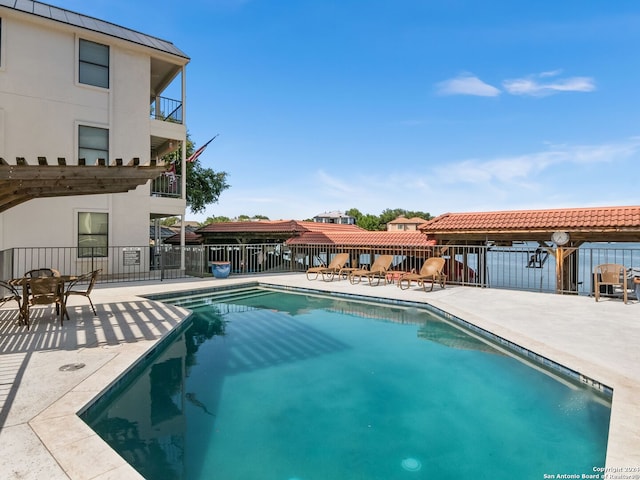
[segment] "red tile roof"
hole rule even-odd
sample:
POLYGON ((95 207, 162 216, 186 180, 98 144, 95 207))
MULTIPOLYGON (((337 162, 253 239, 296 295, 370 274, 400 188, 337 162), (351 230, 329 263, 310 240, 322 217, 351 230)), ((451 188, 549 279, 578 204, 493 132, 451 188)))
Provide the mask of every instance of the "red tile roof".
POLYGON ((198 233, 234 233, 238 232, 259 233, 301 233, 307 231, 322 231, 326 232, 335 231, 356 232, 364 230, 354 225, 324 223, 305 221, 286 220, 274 221, 260 220, 262 221, 240 222, 229 222, 211 223, 197 230, 198 233))
POLYGON ((419 226, 420 231, 427 233, 448 232, 510 230, 570 230, 613 228, 640 228, 640 206, 618 207, 577 208, 565 209, 539 210, 504 211, 464 213, 447 213, 439 216, 419 226))
MULTIPOLYGON (((185 231, 185 245, 196 245, 202 243, 202 236, 190 231, 185 231)), ((181 234, 177 233, 165 239, 164 242, 169 244, 180 245, 180 235, 181 234)))
POLYGON ((371 231, 364 231, 364 230, 356 233, 340 232, 306 232, 299 236, 287 240, 287 244, 292 245, 310 245, 308 244, 363 246, 424 246, 435 245, 434 241, 428 240, 426 235, 417 231, 407 232, 371 231))
POLYGON ((419 217, 405 218, 407 217, 399 217, 387 223, 390 224, 421 224, 428 221, 424 219, 419 217))

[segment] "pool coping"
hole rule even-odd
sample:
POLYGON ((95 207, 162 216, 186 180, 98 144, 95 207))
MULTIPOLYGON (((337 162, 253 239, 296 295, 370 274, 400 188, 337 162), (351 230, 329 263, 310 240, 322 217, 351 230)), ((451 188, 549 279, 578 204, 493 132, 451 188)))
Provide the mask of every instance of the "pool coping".
MULTIPOLYGON (((347 282, 307 281, 303 273, 273 276, 199 280, 150 284, 106 286, 94 290, 93 300, 101 311, 125 301, 149 302, 149 315, 166 316, 173 329, 188 317, 188 310, 168 306, 162 302, 147 300, 144 296, 172 291, 200 290, 215 287, 234 288, 259 284, 306 288, 312 284, 314 291, 357 295, 369 299, 387 298, 393 301, 410 301, 429 306, 523 347, 614 389, 606 464, 610 468, 634 468, 640 464, 640 416, 637 399, 640 394, 640 372, 634 372, 638 354, 624 350, 636 346, 640 335, 640 306, 614 301, 595 302, 591 299, 538 293, 490 290, 467 287, 449 287, 429 293, 416 289, 402 291, 391 285, 375 287, 351 285, 347 282), (584 340, 575 327, 577 317, 588 336, 599 335, 615 340, 611 345, 607 342, 596 355, 587 355, 592 342, 584 340), (549 331, 549 311, 556 316, 554 321, 575 320, 569 325, 564 325, 559 335, 549 331), (506 311, 519 321, 513 324, 496 317, 502 317, 506 311), (623 331, 625 335, 611 335, 623 331)), ((53 478, 98 480, 143 478, 101 440, 77 415, 144 356, 149 354, 169 332, 158 331, 154 338, 120 339, 119 347, 104 351, 88 348, 37 352, 42 364, 48 356, 97 360, 88 374, 79 374, 76 382, 33 413, 20 411, 23 405, 16 399, 0 432, 0 446, 9 460, 8 464, 0 468, 3 478, 53 478)), ((33 378, 30 363, 26 368, 20 389, 30 390, 29 382, 40 382, 40 376, 33 378)), ((72 306, 73 314, 93 318, 88 308, 72 306)), ((55 381, 64 377, 56 373, 55 381)))

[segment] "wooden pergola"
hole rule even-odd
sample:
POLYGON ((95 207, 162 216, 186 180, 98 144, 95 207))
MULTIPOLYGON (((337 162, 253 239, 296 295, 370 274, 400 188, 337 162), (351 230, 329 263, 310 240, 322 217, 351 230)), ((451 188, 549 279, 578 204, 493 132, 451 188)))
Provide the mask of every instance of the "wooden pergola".
POLYGON ((163 174, 166 170, 166 166, 153 160, 148 164, 140 165, 139 158, 134 158, 125 165, 121 159, 117 159, 110 165, 100 158, 96 165, 86 165, 82 158, 77 165, 67 165, 65 158, 58 158, 56 164, 49 164, 46 157, 38 157, 38 165, 29 165, 23 157, 16 157, 16 164, 10 164, 0 157, 0 213, 29 200, 37 198, 118 193, 130 191, 163 174))

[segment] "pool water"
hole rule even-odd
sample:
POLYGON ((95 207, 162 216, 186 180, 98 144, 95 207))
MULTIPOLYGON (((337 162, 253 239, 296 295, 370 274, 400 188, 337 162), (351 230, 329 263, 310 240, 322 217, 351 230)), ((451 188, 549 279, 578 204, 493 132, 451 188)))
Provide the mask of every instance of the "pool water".
POLYGON ((147 479, 231 480, 424 479, 541 479, 546 474, 587 474, 604 465, 611 402, 591 389, 558 378, 476 338, 424 310, 348 301, 344 299, 278 292, 256 291, 224 302, 214 297, 178 301, 195 311, 191 325, 124 382, 121 388, 86 412, 84 420, 147 479))

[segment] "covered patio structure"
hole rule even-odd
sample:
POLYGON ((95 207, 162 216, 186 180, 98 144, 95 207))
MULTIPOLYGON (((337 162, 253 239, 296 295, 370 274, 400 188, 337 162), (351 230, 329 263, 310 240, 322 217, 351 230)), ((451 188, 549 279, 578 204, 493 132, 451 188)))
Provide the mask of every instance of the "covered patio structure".
MULTIPOLYGON (((436 241, 442 254, 455 255, 457 249, 461 251, 466 267, 469 249, 462 247, 479 246, 512 246, 517 243, 528 242, 536 242, 541 253, 546 254, 555 259, 556 285, 556 293, 574 293, 576 288, 579 248, 586 243, 619 242, 640 242, 640 206, 606 207, 534 210, 457 213, 445 213, 421 225, 418 229, 429 238, 436 241)), ((471 267, 480 268, 479 264, 471 267)), ((482 249, 485 255, 488 250, 482 249)))

